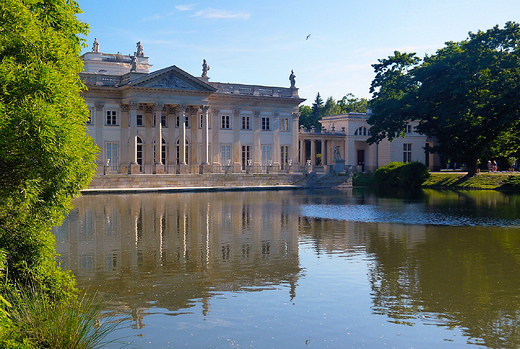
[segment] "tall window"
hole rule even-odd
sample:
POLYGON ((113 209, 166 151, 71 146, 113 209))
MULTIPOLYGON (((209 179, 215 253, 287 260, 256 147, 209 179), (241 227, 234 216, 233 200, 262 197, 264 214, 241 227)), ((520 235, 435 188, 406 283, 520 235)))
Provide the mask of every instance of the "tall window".
POLYGON ((231 128, 230 121, 230 116, 228 115, 222 115, 221 118, 221 129, 229 129, 231 128))
POLYGON ((284 170, 286 169, 289 157, 289 146, 285 145, 282 145, 280 149, 281 149, 281 158, 280 156, 281 162, 281 169, 284 170))
POLYGON ((117 111, 113 110, 107 110, 106 113, 106 125, 117 125, 117 111))
POLYGON ((136 125, 139 126, 144 126, 143 115, 139 114, 136 117, 136 125))
MULTIPOLYGON (((162 139, 161 150, 161 163, 164 165, 166 165, 167 151, 166 142, 163 137, 162 139)), ((155 160, 156 152, 156 142, 154 139, 154 144, 153 148, 154 154, 154 158, 155 160)))
POLYGON ((231 158, 231 145, 221 145, 221 163, 223 166, 227 166, 228 162, 228 159, 230 162, 231 158))
POLYGON ((118 159, 118 144, 114 142, 107 142, 106 145, 106 160, 109 160, 109 166, 110 166, 112 170, 117 171, 118 159))
POLYGON ((248 160, 252 159, 251 158, 251 146, 247 145, 243 145, 242 148, 242 170, 245 170, 247 165, 248 165, 248 160))
POLYGON ((262 163, 263 167, 264 167, 270 164, 271 156, 271 146, 269 145, 262 145, 262 163))
POLYGON ((167 116, 165 115, 161 115, 161 126, 164 128, 168 127, 167 124, 167 116))
POLYGON ((140 166, 140 170, 142 173, 143 159, 143 142, 141 138, 139 137, 137 137, 137 162, 140 166))
POLYGON ((281 121, 281 131, 289 131, 289 120, 286 118, 282 118, 281 121))
POLYGON ((95 124, 93 122, 94 119, 93 118, 93 110, 91 109, 89 109, 89 114, 88 118, 86 122, 87 125, 91 125, 95 124))
POLYGON ((250 116, 242 116, 242 129, 246 130, 250 130, 251 128, 250 120, 251 120, 250 116))
POLYGON ((264 130, 270 130, 270 118, 268 117, 262 117, 261 120, 261 129, 264 130))
MULTIPOLYGON (((186 164, 189 164, 189 148, 188 141, 186 138, 186 145, 185 158, 186 164)), ((177 142, 177 164, 179 163, 180 157, 180 150, 179 139, 177 142)))
MULTIPOLYGON (((189 117, 187 116, 185 116, 185 127, 188 128, 189 128, 189 117)), ((178 128, 180 125, 180 118, 182 117, 178 116, 176 118, 176 127, 178 128)))
POLYGON ((403 144, 403 161, 404 163, 408 163, 411 162, 412 156, 412 144, 408 143, 404 143, 406 144, 403 144))
POLYGON ((410 134, 412 133, 412 125, 409 125, 407 124, 405 129, 405 133, 410 134))

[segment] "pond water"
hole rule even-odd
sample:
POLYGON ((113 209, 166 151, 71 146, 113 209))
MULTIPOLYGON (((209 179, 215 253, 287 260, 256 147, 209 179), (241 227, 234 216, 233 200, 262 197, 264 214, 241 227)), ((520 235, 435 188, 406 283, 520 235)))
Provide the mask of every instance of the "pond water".
POLYGON ((106 309, 126 319, 110 339, 120 339, 112 347, 163 348, 432 348, 516 348, 520 346, 520 196, 489 191, 423 191, 412 196, 384 197, 367 191, 345 190, 285 191, 109 195, 87 195, 76 200, 74 209, 61 227, 54 228, 62 267, 72 270, 80 287, 111 299, 106 309))

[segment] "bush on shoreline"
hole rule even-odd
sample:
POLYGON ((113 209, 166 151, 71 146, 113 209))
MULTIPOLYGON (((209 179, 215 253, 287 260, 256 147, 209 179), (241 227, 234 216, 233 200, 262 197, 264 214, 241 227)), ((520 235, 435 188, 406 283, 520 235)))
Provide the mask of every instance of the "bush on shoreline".
POLYGON ((413 162, 405 164, 400 162, 392 162, 384 166, 383 166, 376 170, 372 179, 372 184, 381 188, 401 188, 408 189, 419 188, 429 176, 429 171, 425 164, 418 162, 413 162))

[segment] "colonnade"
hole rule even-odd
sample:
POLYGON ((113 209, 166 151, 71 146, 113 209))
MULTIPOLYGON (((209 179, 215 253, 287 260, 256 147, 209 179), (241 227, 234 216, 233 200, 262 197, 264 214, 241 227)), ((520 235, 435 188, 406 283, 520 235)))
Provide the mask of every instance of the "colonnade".
POLYGON ((300 132, 299 136, 300 164, 305 166, 310 160, 310 165, 314 166, 318 165, 317 160, 317 155, 321 153, 321 166, 334 165, 334 160, 341 159, 345 159, 346 149, 345 135, 341 134, 315 134, 300 132))

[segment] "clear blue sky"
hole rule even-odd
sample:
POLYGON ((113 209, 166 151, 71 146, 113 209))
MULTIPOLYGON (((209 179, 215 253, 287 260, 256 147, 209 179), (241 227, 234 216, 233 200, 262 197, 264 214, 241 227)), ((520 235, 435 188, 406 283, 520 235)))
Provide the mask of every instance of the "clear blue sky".
POLYGON ((101 52, 110 53, 133 54, 140 40, 154 70, 175 65, 193 75, 200 76, 202 60, 206 59, 210 67, 209 75, 212 81, 290 87, 289 74, 294 69, 300 97, 307 98, 305 104, 310 105, 319 91, 325 101, 329 96, 339 99, 349 92, 358 97, 370 98, 369 88, 374 75, 371 65, 392 54, 395 50, 418 53, 422 58, 425 53, 432 54, 446 42, 464 40, 470 31, 486 30, 498 24, 502 27, 508 21, 520 22, 520 2, 516 0, 367 0, 361 1, 341 0, 304 1, 286 0, 235 1, 181 1, 151 0, 138 2, 117 0, 78 0, 83 13, 78 18, 90 24, 90 33, 87 39, 88 47, 85 52, 91 49, 94 38, 99 40, 101 52))

